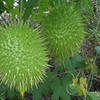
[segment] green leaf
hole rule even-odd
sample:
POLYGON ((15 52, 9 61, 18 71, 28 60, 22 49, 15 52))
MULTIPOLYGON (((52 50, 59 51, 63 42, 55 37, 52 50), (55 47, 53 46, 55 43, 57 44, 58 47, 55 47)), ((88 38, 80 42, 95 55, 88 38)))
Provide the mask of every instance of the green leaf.
POLYGON ((72 75, 68 74, 69 75, 64 75, 63 77, 59 78, 58 77, 56 78, 55 79, 53 83, 51 85, 53 91, 52 100, 59 100, 60 97, 62 100, 70 100, 70 95, 68 93, 68 88, 71 83, 72 85, 72 75))
POLYGON ((72 61, 68 58, 66 59, 65 60, 63 64, 64 68, 68 70, 73 70, 74 68, 73 64, 72 66, 72 61))
POLYGON ((38 84, 38 88, 34 87, 32 93, 33 91, 33 99, 36 100, 40 100, 43 94, 48 95, 51 93, 53 93, 52 96, 52 100, 59 100, 60 97, 62 100, 70 100, 70 95, 68 93, 70 92, 67 91, 70 84, 72 84, 72 80, 73 76, 70 74, 65 75, 61 77, 57 77, 57 73, 55 72, 51 72, 50 69, 47 73, 47 77, 48 76, 45 82, 39 85, 38 84))
MULTIPOLYGON (((62 93, 63 95, 62 91, 62 87, 58 86, 60 87, 55 88, 55 89, 52 96, 52 100, 59 100, 59 97, 62 93), (57 88, 58 88, 58 89, 57 90, 57 88)), ((55 87, 56 87, 56 86, 55 85, 55 87)))
POLYGON ((45 82, 38 85, 38 88, 34 87, 32 93, 33 91, 33 99, 36 100, 40 100, 43 94, 48 95, 49 93, 49 88, 50 84, 48 83, 51 83, 46 80, 45 82))
POLYGON ((12 99, 15 97, 15 91, 12 89, 13 90, 9 89, 8 90, 8 96, 11 100, 12 99))
POLYGON ((85 68, 85 66, 86 66, 84 61, 81 56, 77 53, 76 52, 70 60, 69 58, 65 59, 65 61, 63 63, 64 68, 67 70, 74 70, 76 68, 85 68))
POLYGON ((87 95, 88 100, 100 100, 100 92, 88 92, 87 95))
POLYGON ((42 96, 41 91, 41 90, 35 88, 33 92, 33 100, 40 100, 42 96))
POLYGON ((47 77, 45 81, 42 83, 38 85, 38 88, 34 87, 33 88, 33 92, 32 90, 33 94, 33 99, 36 100, 40 100, 40 98, 41 98, 43 94, 48 95, 50 94, 50 87, 52 83, 52 81, 56 78, 54 77, 56 74, 56 72, 50 72, 50 69, 47 73, 47 77))
POLYGON ((68 90, 69 90, 69 91, 72 95, 76 95, 78 93, 78 89, 74 86, 71 84, 68 90))
POLYGON ((95 49, 98 54, 100 54, 100 46, 96 46, 95 49))
POLYGON ((62 100, 71 100, 70 97, 71 96, 67 93, 63 93, 61 96, 62 100))
POLYGON ((56 77, 53 82, 51 86, 52 90, 56 90, 58 87, 59 89, 59 87, 61 83, 60 79, 57 77, 56 77))
POLYGON ((84 62, 82 58, 82 56, 81 56, 77 53, 76 52, 72 58, 72 65, 76 68, 84 68, 84 62))

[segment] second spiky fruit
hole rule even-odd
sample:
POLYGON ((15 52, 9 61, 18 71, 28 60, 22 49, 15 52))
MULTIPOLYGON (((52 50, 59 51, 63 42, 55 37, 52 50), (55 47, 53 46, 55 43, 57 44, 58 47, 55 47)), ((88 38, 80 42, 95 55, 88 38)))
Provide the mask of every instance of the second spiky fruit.
POLYGON ((78 50, 81 44, 84 39, 86 32, 84 30, 84 24, 82 22, 82 18, 80 14, 72 5, 66 6, 66 4, 62 4, 61 6, 59 5, 55 7, 51 10, 50 9, 50 13, 46 16, 45 17, 42 23, 42 30, 41 34, 46 38, 46 42, 49 44, 47 45, 49 50, 53 57, 54 56, 55 56, 57 60, 61 63, 66 57, 72 56, 72 54, 78 50))

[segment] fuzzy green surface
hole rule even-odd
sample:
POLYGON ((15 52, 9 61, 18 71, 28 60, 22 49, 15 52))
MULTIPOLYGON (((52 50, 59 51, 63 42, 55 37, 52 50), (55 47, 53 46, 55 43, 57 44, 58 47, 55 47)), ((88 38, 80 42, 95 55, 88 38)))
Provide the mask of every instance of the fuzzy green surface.
POLYGON ((72 54, 78 50, 81 44, 84 39, 85 34, 86 34, 84 30, 84 26, 82 22, 82 18, 79 12, 72 6, 60 5, 62 6, 55 7, 52 9, 48 15, 44 17, 44 19, 42 23, 42 30, 41 34, 46 38, 46 42, 48 43, 48 48, 50 52, 53 55, 51 56, 55 56, 57 60, 61 63, 66 57, 72 56, 72 54))
POLYGON ((21 22, 17 24, 16 23, 6 27, 7 28, 1 28, 0 35, 0 76, 2 80, 2 82, 9 86, 11 88, 15 88, 21 92, 22 93, 24 93, 27 89, 28 88, 33 87, 31 86, 36 85, 41 81, 43 81, 45 75, 45 71, 48 65, 47 62, 48 62, 48 58, 46 57, 47 53, 45 49, 44 42, 43 44, 43 39, 41 39, 37 31, 37 30, 28 27, 30 26, 27 23, 26 25, 21 22))

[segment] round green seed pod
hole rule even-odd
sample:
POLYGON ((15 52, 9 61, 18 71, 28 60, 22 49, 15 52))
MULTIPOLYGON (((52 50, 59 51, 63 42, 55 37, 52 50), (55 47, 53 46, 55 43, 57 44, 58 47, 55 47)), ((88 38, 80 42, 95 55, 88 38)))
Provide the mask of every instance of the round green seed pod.
POLYGON ((60 7, 60 5, 53 8, 48 15, 45 16, 41 24, 42 30, 41 34, 46 38, 46 41, 48 45, 47 45, 50 52, 52 56, 54 56, 60 63, 67 57, 72 56, 72 54, 78 50, 81 44, 84 39, 86 32, 84 30, 84 24, 82 22, 82 18, 80 14, 73 6, 70 6, 63 4, 60 7))
POLYGON ((40 82, 43 81, 45 74, 46 76, 45 71, 48 65, 47 63, 48 61, 47 55, 47 51, 45 49, 44 43, 42 37, 41 39, 36 29, 34 29, 30 28, 28 24, 24 24, 21 22, 18 23, 12 24, 8 26, 5 27, 7 28, 0 28, 0 78, 2 79, 2 83, 3 83, 11 88, 15 88, 23 94, 26 90, 34 85, 36 85, 40 82))

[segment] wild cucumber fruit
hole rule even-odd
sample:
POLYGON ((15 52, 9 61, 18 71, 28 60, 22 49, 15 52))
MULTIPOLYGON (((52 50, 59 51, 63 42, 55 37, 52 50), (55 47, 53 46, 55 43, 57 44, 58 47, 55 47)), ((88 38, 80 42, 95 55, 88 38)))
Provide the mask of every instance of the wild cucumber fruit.
POLYGON ((61 63, 65 58, 65 57, 69 57, 70 56, 79 49, 79 48, 81 44, 84 39, 84 37, 86 33, 84 30, 84 24, 82 22, 82 18, 79 12, 71 5, 72 6, 68 5, 70 6, 63 4, 61 5, 59 5, 55 7, 51 10, 50 9, 50 13, 44 17, 44 18, 41 25, 42 26, 42 30, 41 34, 46 38, 46 42, 49 44, 47 45, 49 50, 53 57, 54 56, 55 56, 57 60, 61 63))
POLYGON ((15 88, 21 92, 22 95, 27 89, 28 88, 34 86, 32 85, 36 85, 41 81, 43 81, 45 75, 45 71, 48 65, 47 63, 48 59, 47 56, 46 58, 47 53, 44 46, 43 39, 41 39, 36 29, 29 28, 29 26, 28 24, 24 24, 21 22, 17 23, 15 23, 8 26, 5 27, 7 28, 0 28, 0 78, 1 78, 3 83, 7 85, 11 88, 15 88))

